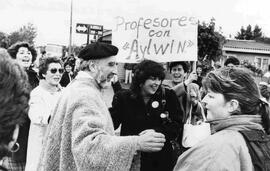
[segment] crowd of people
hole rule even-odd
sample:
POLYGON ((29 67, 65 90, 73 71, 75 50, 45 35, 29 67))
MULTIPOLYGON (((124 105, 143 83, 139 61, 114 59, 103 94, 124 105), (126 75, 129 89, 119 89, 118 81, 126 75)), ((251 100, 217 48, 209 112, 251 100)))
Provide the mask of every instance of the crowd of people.
POLYGON ((186 171, 208 170, 251 171, 260 167, 255 164, 248 144, 243 135, 248 131, 252 134, 259 133, 265 135, 270 134, 270 114, 269 109, 270 89, 267 81, 257 84, 248 70, 241 67, 238 58, 231 57, 226 60, 223 67, 216 67, 208 73, 202 73, 203 66, 198 64, 193 72, 187 62, 170 62, 168 71, 170 78, 166 78, 166 70, 161 63, 146 59, 137 64, 124 65, 128 75, 126 79, 130 87, 122 87, 119 80, 115 79, 117 74, 116 56, 119 49, 114 45, 98 42, 92 43, 84 47, 79 54, 79 66, 75 66, 76 62, 74 56, 64 61, 56 57, 41 57, 37 70, 32 68, 37 56, 35 49, 27 43, 21 42, 13 45, 8 49, 0 49, 0 170, 17 171, 49 171, 53 170, 68 171, 84 170, 99 171, 103 170, 112 171, 186 171), (211 134, 192 146, 188 147, 182 144, 185 125, 188 121, 195 126, 206 122, 211 125, 211 134), (104 100, 104 89, 113 88, 113 96, 110 100, 111 104, 104 100))

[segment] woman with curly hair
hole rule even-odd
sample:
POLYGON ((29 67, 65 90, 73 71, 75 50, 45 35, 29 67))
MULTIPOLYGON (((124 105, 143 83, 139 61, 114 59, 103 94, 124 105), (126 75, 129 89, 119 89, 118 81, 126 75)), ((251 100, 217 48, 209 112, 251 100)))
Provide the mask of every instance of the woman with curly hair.
POLYGON ((110 110, 114 125, 115 130, 121 125, 120 136, 135 135, 141 135, 150 130, 164 134, 166 141, 161 151, 157 152, 141 152, 141 171, 148 171, 152 170, 159 171, 171 171, 175 163, 172 146, 170 142, 171 140, 175 140, 181 131, 181 122, 183 114, 180 110, 180 107, 177 96, 173 90, 165 88, 161 86, 162 81, 165 77, 164 69, 162 65, 156 62, 149 60, 144 60, 135 67, 134 77, 129 90, 123 90, 116 93, 113 99, 112 106, 110 110))
MULTIPOLYGON (((14 44, 7 50, 11 57, 17 61, 24 69, 28 75, 28 79, 30 86, 31 91, 34 88, 38 85, 39 81, 37 74, 32 68, 31 66, 34 61, 35 61, 37 54, 35 49, 27 43, 25 42, 19 42, 15 44, 14 44)), ((30 120, 27 116, 25 123, 22 126, 19 133, 18 141, 20 145, 20 150, 15 153, 12 153, 12 157, 5 159, 8 160, 9 166, 9 170, 14 170, 18 171, 22 170, 23 171, 25 167, 26 158, 27 150, 27 145, 28 135, 30 124, 30 120)))
POLYGON ((25 121, 27 117, 28 109, 28 103, 30 91, 27 75, 23 69, 16 61, 12 60, 4 50, 0 50, 0 161, 3 160, 0 163, 0 170, 7 170, 3 168, 9 168, 7 161, 8 160, 4 160, 5 156, 9 156, 11 152, 14 153, 20 149, 20 145, 17 141, 18 136, 20 127, 25 121))
POLYGON ((64 71, 60 59, 53 57, 44 58, 40 63, 39 68, 39 73, 40 81, 39 86, 32 90, 29 105, 30 103, 29 114, 31 122, 29 133, 26 166, 25 170, 28 171, 37 170, 37 166, 43 145, 43 139, 45 135, 46 130, 49 123, 51 111, 56 103, 59 94, 61 89, 61 87, 59 83, 61 78, 64 71))
POLYGON ((17 60, 19 64, 24 67, 24 68, 27 73, 29 79, 29 83, 30 83, 32 89, 36 87, 38 85, 39 81, 37 74, 32 68, 32 65, 35 60, 36 60, 37 54, 37 53, 33 46, 32 46, 25 42, 18 42, 10 47, 9 49, 8 47, 8 52, 12 58, 17 60))

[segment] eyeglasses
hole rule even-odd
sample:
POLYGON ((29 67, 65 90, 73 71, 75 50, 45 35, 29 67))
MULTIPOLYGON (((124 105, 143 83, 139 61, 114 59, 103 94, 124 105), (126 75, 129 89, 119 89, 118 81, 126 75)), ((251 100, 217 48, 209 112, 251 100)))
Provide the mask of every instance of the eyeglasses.
POLYGON ((51 68, 53 69, 50 69, 50 71, 53 75, 54 74, 58 71, 61 75, 64 71, 64 69, 60 68, 59 69, 55 68, 51 68))

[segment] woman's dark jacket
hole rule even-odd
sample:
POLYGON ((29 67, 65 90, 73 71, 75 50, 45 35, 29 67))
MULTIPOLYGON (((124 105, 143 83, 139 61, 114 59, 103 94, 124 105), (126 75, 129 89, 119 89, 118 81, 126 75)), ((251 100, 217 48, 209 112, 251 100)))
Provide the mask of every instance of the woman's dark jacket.
POLYGON ((182 126, 182 115, 179 104, 178 99, 174 91, 169 89, 165 89, 165 98, 166 102, 164 110, 162 110, 162 91, 160 87, 145 106, 142 96, 137 95, 130 90, 122 90, 116 93, 113 99, 112 106, 110 109, 111 114, 114 124, 115 129, 117 129, 121 123, 122 124, 120 134, 122 136, 133 135, 137 135, 141 132, 147 129, 153 129, 164 134, 166 139, 165 145, 161 151, 152 153, 146 153, 142 152, 141 161, 141 171, 170 171, 173 169, 175 162, 172 156, 172 148, 169 140, 173 140, 180 134, 182 126), (168 111, 171 122, 165 119, 162 119, 160 115, 165 112, 163 111, 168 111), (159 104, 156 108, 154 104, 158 103, 159 104))
POLYGON ((66 87, 71 81, 74 77, 75 76, 71 75, 70 78, 68 74, 70 74, 68 72, 64 72, 61 78, 60 83, 60 84, 62 87, 66 87))
MULTIPOLYGON (((12 154, 12 159, 19 162, 25 162, 26 160, 27 151, 28 137, 30 125, 30 119, 27 114, 27 116, 25 116, 26 120, 25 122, 20 128, 19 134, 17 142, 19 143, 20 147, 20 148, 17 152, 13 153, 12 154)), ((29 69, 25 71, 27 73, 30 86, 30 88, 31 90, 35 88, 39 84, 39 80, 37 74, 34 70, 30 69, 29 69)))

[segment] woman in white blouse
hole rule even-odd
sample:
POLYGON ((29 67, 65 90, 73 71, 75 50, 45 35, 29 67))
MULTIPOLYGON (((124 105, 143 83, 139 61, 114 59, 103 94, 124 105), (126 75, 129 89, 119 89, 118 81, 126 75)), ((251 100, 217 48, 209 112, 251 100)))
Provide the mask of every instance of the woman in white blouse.
POLYGON ((55 104, 61 89, 59 83, 62 76, 64 70, 63 70, 61 61, 57 58, 45 58, 40 64, 39 68, 39 72, 40 82, 39 84, 31 93, 29 104, 30 106, 29 111, 29 115, 31 122, 29 133, 28 144, 27 158, 26 165, 26 171, 33 171, 37 170, 37 166, 39 161, 39 157, 42 150, 42 143, 45 136, 46 130, 49 122, 51 110, 52 110, 55 104))

